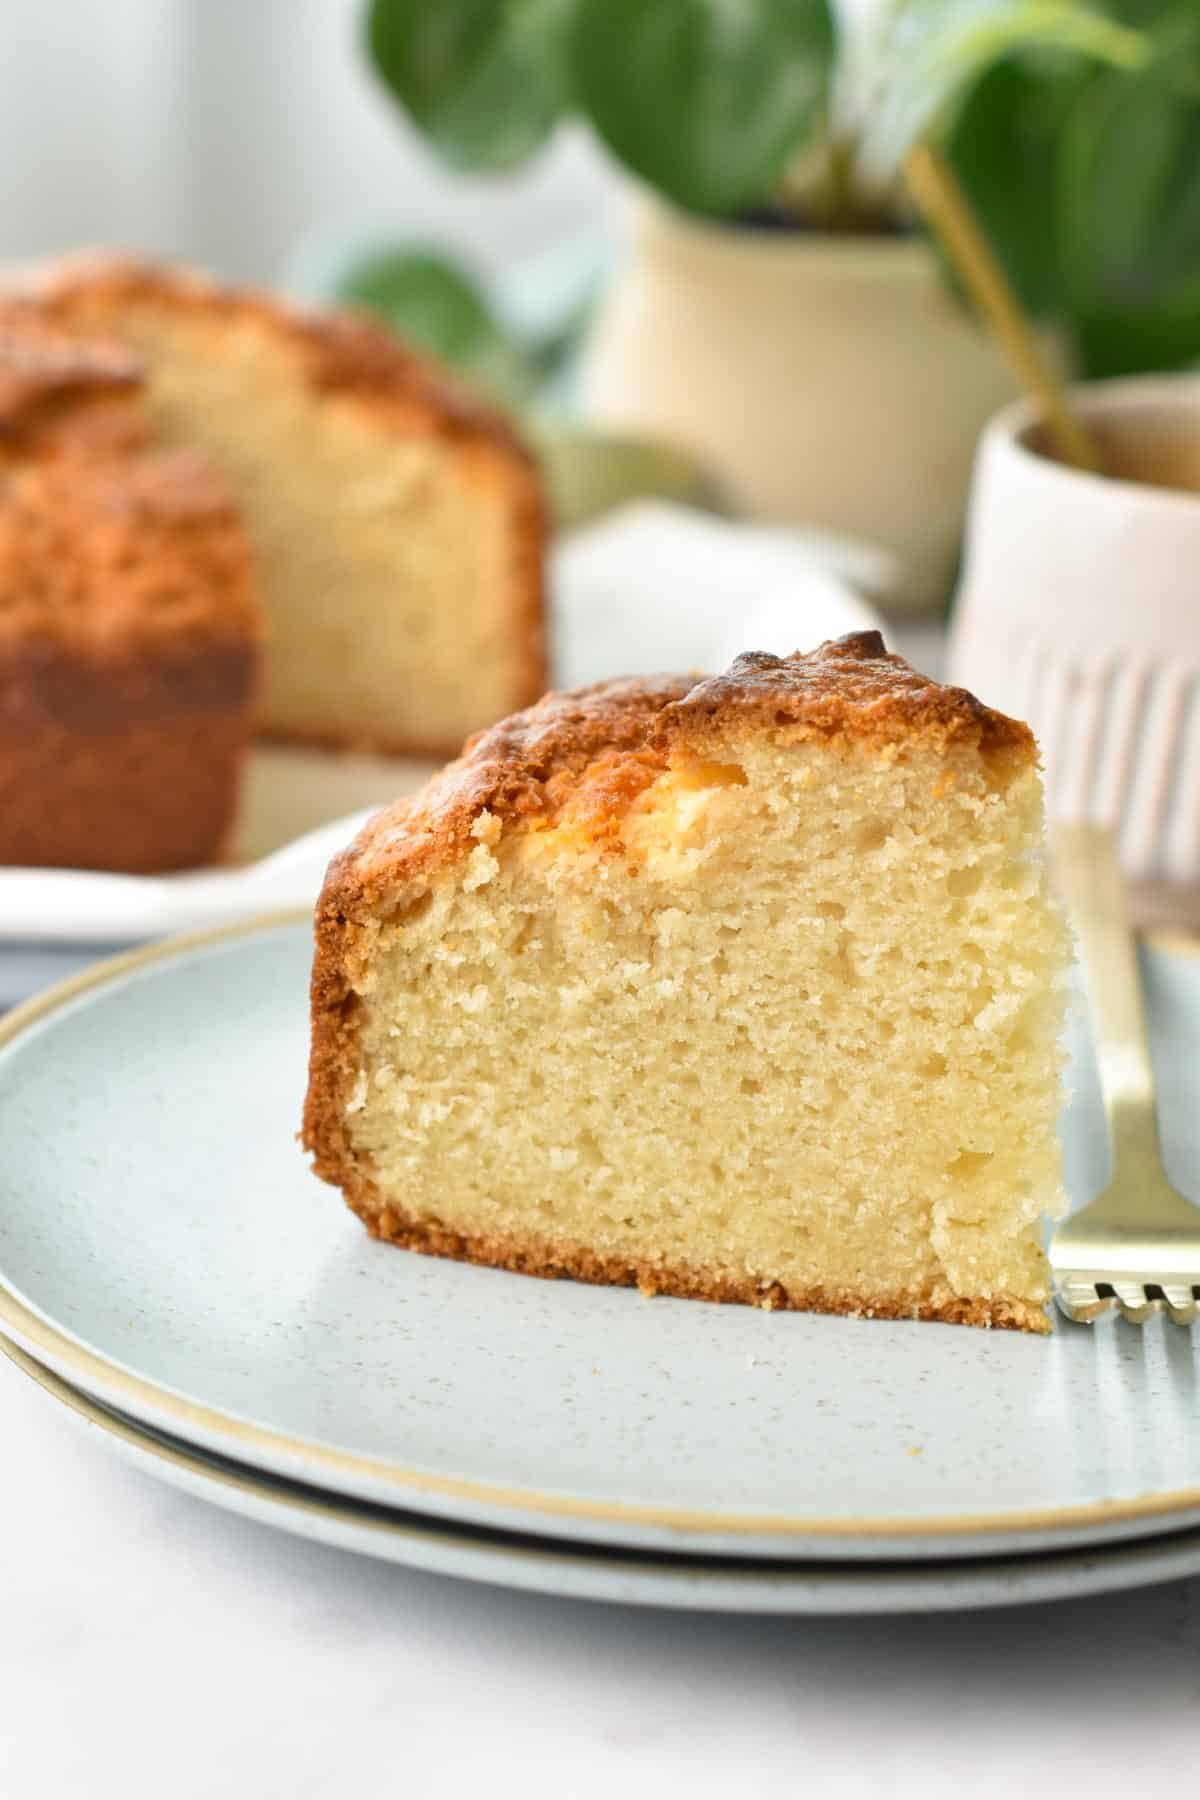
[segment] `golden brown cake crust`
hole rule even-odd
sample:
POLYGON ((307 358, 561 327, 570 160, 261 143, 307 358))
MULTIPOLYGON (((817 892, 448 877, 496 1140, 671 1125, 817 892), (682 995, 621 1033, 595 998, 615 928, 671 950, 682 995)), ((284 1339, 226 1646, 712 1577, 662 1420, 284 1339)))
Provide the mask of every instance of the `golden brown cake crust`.
POLYGON ((939 685, 887 650, 880 632, 868 630, 824 643, 814 651, 781 658, 764 653, 741 655, 726 674, 697 682, 685 676, 613 681, 572 692, 547 694, 538 704, 469 739, 461 755, 419 793, 376 815, 330 869, 322 904, 353 918, 368 918, 395 904, 407 885, 424 882, 472 848, 471 826, 484 808, 502 819, 551 824, 566 806, 595 839, 612 833, 631 801, 666 766, 675 748, 708 749, 715 738, 765 730, 788 742, 808 738, 903 748, 917 744, 943 754, 955 748, 976 749, 982 756, 1033 762, 1037 750, 1029 728, 984 706, 966 690, 939 685))
POLYGON ((312 978, 312 1043, 303 1135, 320 1175, 351 1192, 356 1159, 344 1129, 343 1098, 354 1078, 355 999, 348 980, 347 958, 363 924, 397 906, 397 889, 454 861, 469 849, 471 824, 485 808, 500 817, 529 818, 541 813, 556 782, 576 781, 590 769, 599 770, 598 793, 606 792, 606 777, 627 789, 662 765, 661 753, 646 751, 647 736, 664 706, 688 691, 686 677, 608 682, 568 694, 556 694, 467 741, 462 758, 434 777, 418 797, 400 801, 371 820, 354 843, 331 863, 315 915, 316 950, 312 978))
MULTIPOLYGON (((0 295, 0 328, 20 329, 22 322, 103 340, 124 311, 144 307, 221 322, 251 321, 293 350, 313 388, 345 397, 372 415, 384 428, 432 434, 455 444, 465 459, 483 456, 502 463, 515 515, 512 626, 522 662, 518 701, 531 701, 546 688, 547 664, 543 562, 548 525, 544 497, 534 458, 504 418, 465 391, 429 357, 408 351, 391 332, 367 316, 352 312, 306 310, 259 291, 225 289, 197 272, 166 268, 96 252, 7 272, 0 295)), ((397 755, 446 754, 447 746, 409 738, 398 741, 364 740, 364 746, 397 755)), ((329 737, 288 732, 289 739, 327 745, 329 737)))
POLYGON ((819 739, 902 745, 915 739, 937 751, 965 745, 985 756, 1016 753, 1030 759, 1037 754, 1030 728, 987 707, 965 689, 943 685, 917 672, 902 656, 888 653, 879 631, 863 631, 826 642, 815 651, 781 658, 764 652, 739 655, 727 672, 701 682, 664 713, 663 730, 670 737, 702 738, 716 726, 726 736, 731 726, 744 722, 754 730, 773 725, 784 740, 819 739))
POLYGON ((549 1279, 570 1279, 597 1285, 635 1286, 646 1296, 660 1295, 757 1306, 766 1310, 792 1310, 861 1317, 923 1320, 980 1327, 1022 1330, 1045 1334, 1050 1330, 1044 1308, 1017 1297, 965 1298, 946 1293, 906 1299, 817 1286, 791 1290, 777 1281, 762 1283, 749 1276, 737 1280, 683 1267, 643 1263, 602 1256, 583 1245, 555 1248, 496 1235, 466 1237, 434 1222, 406 1218, 392 1207, 372 1207, 347 1189, 347 1198, 373 1237, 414 1251, 549 1279))
POLYGON ((160 266, 98 251, 6 271, 0 304, 75 332, 103 332, 104 320, 138 304, 194 313, 204 319, 249 319, 292 343, 304 359, 314 386, 358 395, 375 410, 423 411, 428 426, 446 433, 489 438, 528 463, 531 455, 502 416, 471 396, 430 358, 408 350, 394 335, 367 316, 348 311, 306 309, 263 291, 226 288, 194 270, 160 266))
POLYGON ((665 756, 649 740, 664 707, 687 692, 691 684, 685 677, 607 682, 569 693, 550 693, 536 704, 468 740, 461 757, 436 774, 418 795, 402 799, 370 820, 353 844, 330 865, 325 897, 362 918, 394 901, 398 886, 436 872, 470 850, 472 824, 484 809, 503 819, 548 819, 567 791, 576 792, 589 776, 599 809, 611 817, 665 765, 665 756))
POLYGON ((142 374, 136 358, 23 321, 0 332, 0 862, 149 872, 216 860, 231 832, 239 766, 250 736, 260 637, 249 546, 231 497, 214 471, 192 451, 155 449, 140 407, 142 374))
POLYGON ((902 746, 915 740, 940 752, 961 746, 1029 763, 1037 757, 1028 728, 984 707, 969 693, 933 683, 887 652, 878 632, 863 632, 828 643, 805 656, 740 656, 726 675, 698 683, 679 677, 610 682, 568 694, 555 694, 467 742, 463 754, 421 792, 378 814, 330 868, 315 917, 310 1074, 302 1136, 319 1176, 337 1186, 374 1234, 413 1249, 530 1273, 641 1287, 644 1291, 828 1312, 917 1318, 1045 1331, 1044 1311, 1018 1298, 915 1297, 904 1304, 864 1294, 813 1289, 790 1294, 777 1283, 735 1282, 698 1271, 612 1262, 581 1246, 563 1250, 494 1237, 467 1238, 383 1204, 367 1167, 360 1163, 346 1128, 346 1102, 356 1078, 357 997, 350 977, 380 919, 411 901, 426 884, 475 846, 471 828, 481 812, 529 826, 552 822, 568 804, 587 832, 600 843, 677 749, 706 748, 718 729, 727 743, 728 724, 791 739, 810 737, 902 746))
POLYGON ((0 325, 0 452, 42 450, 65 413, 77 417, 81 403, 118 399, 137 393, 144 381, 141 360, 119 346, 100 342, 81 342, 60 331, 51 330, 33 319, 24 319, 0 325))
POLYGON ((212 470, 191 450, 144 451, 121 457, 88 459, 71 454, 19 468, 6 484, 0 477, 0 654, 42 661, 49 644, 71 645, 97 660, 124 661, 147 650, 179 664, 202 648, 239 653, 247 666, 256 659, 261 630, 253 593, 250 550, 231 498, 212 470))

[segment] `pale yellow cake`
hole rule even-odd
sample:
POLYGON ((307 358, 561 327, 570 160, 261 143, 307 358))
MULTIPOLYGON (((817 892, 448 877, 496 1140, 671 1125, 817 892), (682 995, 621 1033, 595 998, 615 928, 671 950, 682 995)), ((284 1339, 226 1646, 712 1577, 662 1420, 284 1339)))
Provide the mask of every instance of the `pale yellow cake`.
POLYGON ((256 590, 267 628, 256 718, 260 732, 295 741, 442 756, 455 753, 465 735, 536 699, 546 682, 543 612, 544 505, 534 463, 505 422, 376 323, 342 312, 304 312, 266 294, 224 288, 193 273, 108 257, 89 256, 6 276, 0 291, 0 323, 17 332, 24 323, 132 350, 141 372, 148 428, 157 444, 201 454, 223 481, 243 518, 254 552, 256 590))
POLYGON ((1036 748, 1027 728, 919 675, 863 632, 800 657, 743 656, 718 679, 621 682, 547 699, 481 736, 421 794, 378 816, 330 870, 318 912, 306 1140, 320 1175, 338 1186, 375 1235, 404 1246, 520 1270, 763 1305, 1046 1330, 1047 1273, 1038 1220, 1059 1205, 1059 1040, 1068 939, 1046 885, 1036 748))

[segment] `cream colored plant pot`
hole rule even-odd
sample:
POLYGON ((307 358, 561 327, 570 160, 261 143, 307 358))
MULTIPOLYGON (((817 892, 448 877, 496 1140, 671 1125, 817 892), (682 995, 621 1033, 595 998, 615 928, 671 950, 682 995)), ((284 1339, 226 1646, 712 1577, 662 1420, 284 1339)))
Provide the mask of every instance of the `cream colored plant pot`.
POLYGON ((975 440, 988 417, 1015 392, 998 352, 949 294, 928 246, 918 239, 843 237, 742 228, 691 219, 640 193, 631 201, 631 249, 595 327, 584 361, 581 392, 588 416, 598 424, 670 439, 706 460, 739 509, 760 520, 804 522, 872 540, 898 556, 904 577, 892 603, 897 610, 915 610, 945 600, 956 560, 975 440))

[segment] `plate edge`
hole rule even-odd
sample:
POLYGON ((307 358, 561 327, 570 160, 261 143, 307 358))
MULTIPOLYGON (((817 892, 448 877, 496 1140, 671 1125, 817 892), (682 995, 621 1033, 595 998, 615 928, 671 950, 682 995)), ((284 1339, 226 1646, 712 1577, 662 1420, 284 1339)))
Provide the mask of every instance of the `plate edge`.
MULTIPOLYGON (((858 1521, 700 1512, 624 1502, 589 1501, 568 1495, 494 1486, 464 1477, 441 1476, 295 1438, 191 1400, 104 1357, 36 1311, 12 1289, 0 1271, 0 1323, 19 1346, 93 1398, 140 1418, 147 1407, 171 1421, 181 1439, 197 1428, 229 1446, 234 1460, 253 1460, 235 1453, 240 1445, 316 1468, 324 1474, 356 1477, 417 1494, 434 1495, 516 1513, 666 1529, 684 1536, 719 1535, 760 1539, 809 1537, 827 1540, 919 1542, 932 1539, 1097 1529, 1200 1511, 1200 1486, 1130 1498, 1076 1503, 1072 1507, 912 1520, 883 1517, 858 1521)), ((9 1049, 32 1029, 90 991, 108 986, 132 971, 181 958, 220 943, 305 923, 312 917, 308 908, 288 908, 168 938, 103 960, 36 995, 0 1020, 0 1052, 9 1049)))

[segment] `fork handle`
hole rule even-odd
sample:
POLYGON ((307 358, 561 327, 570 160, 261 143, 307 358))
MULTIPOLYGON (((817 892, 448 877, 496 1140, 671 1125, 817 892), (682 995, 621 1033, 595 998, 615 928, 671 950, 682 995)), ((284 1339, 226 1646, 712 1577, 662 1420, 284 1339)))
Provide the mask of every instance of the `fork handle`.
POLYGON ((1154 1082, 1135 941, 1126 913, 1123 882, 1113 833, 1088 825, 1060 825, 1054 831, 1052 843, 1055 872, 1078 938, 1086 973, 1090 1012, 1104 1104, 1110 1131, 1115 1174, 1131 1162, 1160 1161, 1154 1082))

